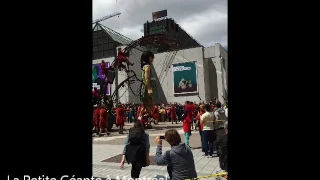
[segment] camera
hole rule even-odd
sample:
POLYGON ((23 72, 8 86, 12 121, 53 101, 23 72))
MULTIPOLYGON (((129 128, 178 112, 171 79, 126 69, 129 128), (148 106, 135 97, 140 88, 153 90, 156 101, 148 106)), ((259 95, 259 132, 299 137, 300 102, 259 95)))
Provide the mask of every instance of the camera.
POLYGON ((160 139, 165 139, 165 136, 160 136, 160 139))

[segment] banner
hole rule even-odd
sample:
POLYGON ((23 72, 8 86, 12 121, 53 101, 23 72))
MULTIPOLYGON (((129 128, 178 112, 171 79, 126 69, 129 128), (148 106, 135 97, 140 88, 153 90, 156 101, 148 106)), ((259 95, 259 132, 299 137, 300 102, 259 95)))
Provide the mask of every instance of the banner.
MULTIPOLYGON (((92 80, 93 86, 97 87, 99 89, 102 87, 103 92, 105 88, 106 95, 111 95, 111 87, 109 83, 107 87, 104 86, 105 82, 104 81, 104 77, 102 73, 100 63, 98 64, 93 64, 92 67, 92 80)), ((106 62, 107 69, 109 67, 110 63, 108 62, 106 62)))
POLYGON ((161 17, 166 17, 167 15, 167 10, 161 10, 163 11, 152 12, 152 18, 154 19, 163 18, 161 17))
POLYGON ((197 69, 196 64, 195 62, 188 62, 184 63, 172 64, 173 82, 173 90, 174 94, 183 94, 194 93, 198 93, 197 73, 197 69))

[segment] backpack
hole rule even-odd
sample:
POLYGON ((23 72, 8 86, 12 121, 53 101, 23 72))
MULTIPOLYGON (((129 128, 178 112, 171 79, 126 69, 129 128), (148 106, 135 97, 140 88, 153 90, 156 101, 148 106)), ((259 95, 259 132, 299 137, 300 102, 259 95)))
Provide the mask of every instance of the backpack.
POLYGON ((139 163, 144 167, 146 166, 145 143, 144 141, 145 137, 145 132, 143 128, 131 128, 130 130, 129 128, 128 143, 126 147, 126 152, 125 157, 128 163, 133 163, 137 162, 139 163))
POLYGON ((216 121, 218 122, 214 122, 214 129, 218 130, 223 129, 224 129, 224 125, 225 121, 229 120, 228 119, 225 114, 225 111, 223 109, 219 109, 214 112, 215 120, 216 121), (223 120, 224 121, 219 121, 219 120, 223 120))
POLYGON ((129 135, 128 142, 132 145, 141 145, 143 142, 144 144, 145 132, 143 128, 132 128, 130 129, 129 130, 129 135))

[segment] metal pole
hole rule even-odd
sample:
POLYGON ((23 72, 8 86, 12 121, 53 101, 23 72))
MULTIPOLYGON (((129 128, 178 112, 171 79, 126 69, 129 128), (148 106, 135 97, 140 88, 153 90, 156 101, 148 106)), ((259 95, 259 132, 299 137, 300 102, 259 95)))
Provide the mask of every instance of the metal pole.
MULTIPOLYGON (((222 86, 223 92, 222 93, 224 98, 225 96, 226 98, 225 91, 225 85, 224 74, 224 70, 223 72, 224 68, 224 64, 223 63, 224 59, 222 56, 220 59, 221 70, 222 80, 222 86)), ((223 104, 225 104, 225 99, 223 98, 223 104)))
MULTIPOLYGON (((115 90, 118 86, 118 73, 117 58, 117 45, 115 45, 114 49, 115 59, 114 57, 115 67, 115 90)), ((119 100, 119 93, 117 90, 116 95, 116 107, 118 106, 119 100)))

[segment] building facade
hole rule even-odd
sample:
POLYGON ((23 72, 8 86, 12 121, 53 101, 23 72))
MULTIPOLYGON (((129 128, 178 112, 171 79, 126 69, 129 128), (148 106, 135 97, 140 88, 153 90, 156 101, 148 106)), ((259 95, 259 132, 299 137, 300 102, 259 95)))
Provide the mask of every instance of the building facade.
MULTIPOLYGON (((171 64, 166 64, 166 58, 173 52, 159 53, 155 54, 155 57, 152 69, 152 77, 156 79, 157 93, 155 102, 158 103, 165 102, 163 103, 174 102, 183 103, 188 100, 197 102, 202 101, 208 102, 216 97, 223 103, 225 103, 224 98, 228 98, 228 84, 227 80, 228 68, 227 70, 228 55, 224 48, 218 43, 214 46, 206 48, 202 47, 178 50, 171 64), (195 62, 197 70, 197 78, 198 92, 192 94, 174 95, 173 84, 173 79, 172 64, 181 63, 185 63, 187 62, 195 62)), ((141 83, 137 81, 130 85, 135 92, 133 92, 126 86, 119 90, 119 99, 121 103, 125 103, 129 102, 134 103, 141 103, 139 97, 139 90, 141 83)), ((136 63, 131 68, 138 76, 141 80, 141 69, 139 60, 142 52, 137 49, 133 49, 129 58, 130 61, 136 63)), ((105 58, 94 60, 92 64, 97 64, 104 60, 107 62, 111 62, 115 59, 111 57, 109 58, 105 58)), ((119 83, 125 80, 127 76, 125 72, 121 71, 118 73, 119 83)), ((113 93, 115 88, 115 82, 111 87, 111 93, 113 93)), ((120 46, 123 48, 126 46, 120 46)))
POLYGON ((144 34, 145 36, 149 35, 160 34, 165 34, 167 35, 178 42, 178 48, 181 49, 185 49, 190 48, 199 47, 202 45, 198 42, 189 34, 178 24, 171 18, 165 18, 165 19, 149 22, 144 23, 144 34))
MULTIPOLYGON (((145 35, 166 33, 176 39, 179 44, 179 50, 172 52, 156 52, 152 70, 152 76, 155 80, 157 88, 157 95, 155 101, 157 103, 165 102, 163 103, 174 102, 183 103, 188 100, 197 102, 202 101, 208 102, 216 97, 223 103, 225 103, 224 98, 228 98, 228 52, 218 43, 211 47, 206 48, 202 46, 195 40, 176 23, 171 19, 164 19, 164 20, 145 23, 145 35), (175 94, 173 85, 174 83, 174 77, 172 69, 172 64, 186 63, 189 62, 194 62, 197 70, 197 82, 198 92, 190 94, 175 94)), ((111 64, 115 59, 117 47, 125 48, 132 40, 98 23, 93 28, 93 65, 100 64, 102 60, 111 64)), ((134 103, 140 103, 139 91, 141 83, 137 81, 130 85, 134 91, 133 93, 127 85, 118 91, 120 103, 125 103, 129 102, 134 103)), ((134 63, 134 67, 130 67, 138 76, 141 80, 141 74, 140 59, 142 52, 140 47, 131 49, 129 60, 134 63)), ((118 71, 118 85, 127 78, 127 74, 123 71, 118 71)), ((116 87, 115 82, 111 85, 111 94, 113 94, 116 87)))

